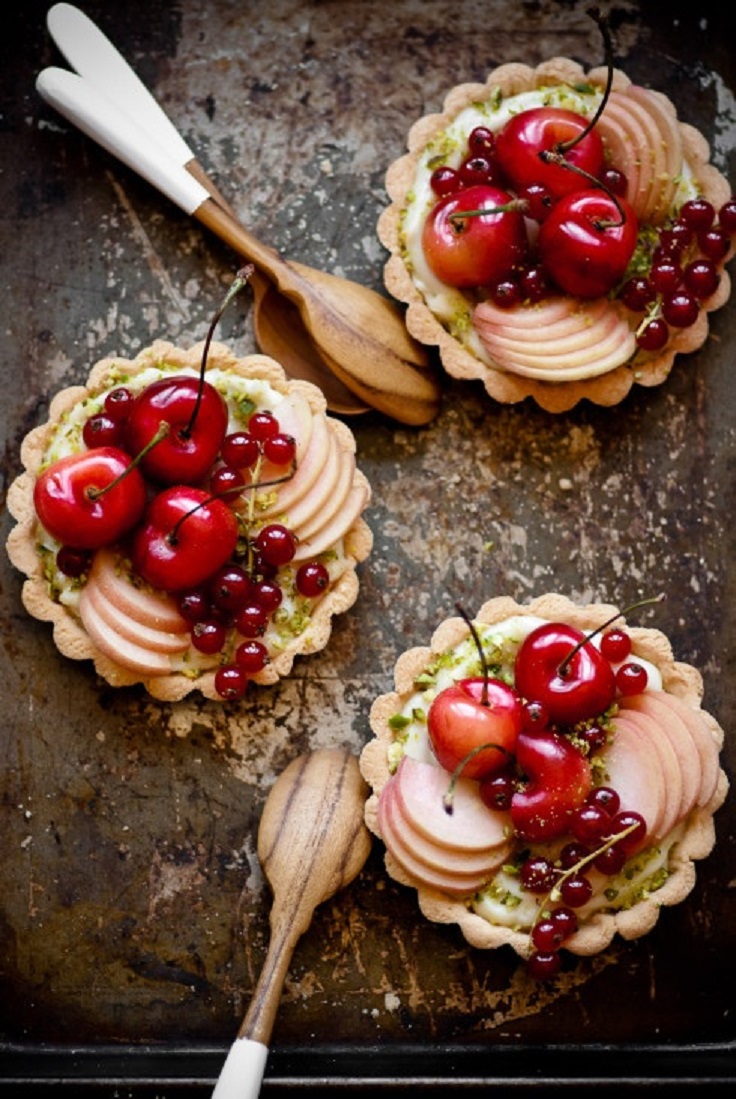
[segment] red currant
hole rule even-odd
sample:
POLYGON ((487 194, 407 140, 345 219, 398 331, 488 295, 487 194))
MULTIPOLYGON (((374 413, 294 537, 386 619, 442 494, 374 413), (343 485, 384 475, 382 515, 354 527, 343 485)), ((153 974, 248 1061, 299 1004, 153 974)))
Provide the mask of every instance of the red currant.
POLYGON ((565 904, 572 908, 578 908, 583 906, 590 900, 593 890, 592 884, 588 878, 581 874, 575 874, 563 881, 560 886, 560 895, 565 904))
POLYGON ((489 154, 494 150, 495 144, 495 133, 487 127, 483 126, 476 126, 470 133, 468 139, 468 147, 471 152, 489 154))
POLYGON ((266 458, 275 465, 280 466, 287 466, 295 460, 296 452, 296 441, 292 436, 282 433, 277 434, 265 440, 263 444, 263 451, 266 458))
POLYGON ((643 692, 646 688, 648 681, 648 675, 646 669, 641 665, 635 662, 627 662, 616 670, 616 687, 623 696, 632 696, 643 692))
POLYGON ((577 810, 572 817, 570 830, 575 838, 585 844, 597 845, 610 825, 610 815, 601 807, 587 802, 577 810))
POLYGON ((210 583, 211 598, 217 607, 227 611, 235 611, 245 604, 251 593, 251 581, 246 571, 236 564, 230 563, 222 567, 215 575, 210 583))
POLYGON ((319 596, 329 586, 329 573, 325 565, 321 562, 307 562, 300 566, 296 574, 296 587, 300 594, 312 598, 319 596))
POLYGON ((66 576, 73 578, 79 578, 87 572, 91 565, 91 555, 88 551, 67 546, 61 546, 57 553, 56 560, 57 568, 66 576))
POLYGON ((623 811, 618 813, 612 818, 609 836, 616 836, 630 828, 633 830, 627 835, 617 840, 617 844, 628 854, 637 848, 646 839, 646 822, 640 814, 633 811, 623 811))
POLYGON ((182 593, 177 600, 178 611, 186 621, 193 624, 210 616, 211 604, 209 597, 203 590, 199 589, 182 593))
POLYGON ((619 811, 620 803, 620 799, 618 793, 610 787, 602 786, 593 788, 586 799, 587 804, 595 805, 603 809, 610 817, 619 811))
POLYGON ((667 344, 669 337, 669 329, 665 321, 660 317, 652 317, 637 333, 636 339, 638 345, 642 350, 649 351, 655 351, 660 350, 667 344))
POLYGON ((600 648, 604 656, 612 663, 619 663, 624 660, 630 655, 632 646, 630 637, 623 629, 617 628, 613 628, 606 631, 601 637, 600 648))
POLYGON ((481 799, 486 806, 493 811, 509 811, 515 788, 513 777, 508 773, 501 772, 493 775, 480 782, 479 792, 481 799))
POLYGON ((679 219, 688 227, 698 232, 710 229, 715 218, 715 210, 712 204, 704 198, 699 197, 685 202, 680 210, 679 219))
POLYGON ((532 977, 537 980, 549 980, 555 977, 559 972, 561 968, 561 959, 559 953, 555 951, 544 952, 538 951, 530 956, 527 963, 529 972, 532 977))
POLYGON ((248 429, 250 433, 258 442, 262 442, 278 433, 279 429, 279 425, 277 420, 273 413, 267 410, 254 412, 250 418, 248 424, 248 429))
POLYGON ((213 617, 196 622, 193 627, 191 633, 192 645, 200 652, 211 655, 222 651, 227 635, 227 626, 213 617))
POLYGON ((105 398, 104 405, 105 413, 111 418, 117 422, 121 422, 126 419, 131 409, 135 399, 133 392, 126 387, 120 386, 110 391, 105 398))
POLYGON ((550 917, 552 921, 556 926, 563 942, 573 934, 574 934, 578 927, 578 921, 577 916, 572 909, 564 906, 560 906, 553 910, 550 917))
POLYGON ((262 607, 267 614, 272 614, 280 605, 283 598, 283 594, 281 588, 275 581, 267 579, 262 579, 257 581, 253 585, 253 595, 256 603, 262 607))
POLYGON ((264 561, 275 566, 281 566, 290 562, 293 558, 296 551, 296 540, 294 535, 285 525, 273 523, 263 527, 257 536, 256 541, 257 550, 264 561))
POLYGON ((728 252, 730 247, 730 240, 729 235, 722 230, 717 228, 711 229, 698 233, 698 246, 703 255, 712 260, 717 261, 724 259, 728 252))
POLYGON ((433 191, 439 198, 454 193, 460 189, 461 183, 457 170, 449 166, 441 166, 433 171, 430 180, 430 185, 433 191))
POLYGON ((124 439, 124 425, 105 413, 97 413, 87 419, 82 430, 83 441, 88 448, 111 446, 120 447, 124 439))
POLYGON ((733 235, 736 231, 736 197, 732 197, 719 208, 718 215, 718 224, 723 231, 733 235))
POLYGON ((221 457, 226 464, 237 469, 244 469, 252 467, 259 457, 260 449, 257 441, 249 432, 239 431, 225 436, 221 448, 221 457))
POLYGON ((617 196, 625 196, 627 191, 628 181, 624 173, 614 167, 608 167, 603 170, 600 177, 601 181, 607 189, 617 196))
POLYGON ((244 670, 236 665, 226 664, 216 670, 214 682, 215 688, 220 697, 227 700, 233 700, 243 697, 246 691, 248 680, 244 670))
POLYGON ((549 189, 543 183, 531 183, 519 190, 518 197, 527 203, 526 212, 527 216, 533 220, 540 222, 544 221, 549 214, 554 203, 554 199, 549 189))
POLYGON ((234 622, 236 630, 246 638, 255 638, 263 635, 268 625, 269 615, 261 604, 253 602, 247 602, 236 611, 234 622))
POLYGON ((525 298, 532 302, 539 302, 549 295, 550 291, 550 286, 543 268, 541 265, 532 265, 522 270, 519 278, 522 290, 525 298))
POLYGON ((521 884, 527 891, 536 894, 549 892, 554 885, 557 877, 557 872, 553 864, 546 857, 541 856, 530 856, 521 866, 519 876, 521 884))
POLYGON ((679 285, 682 279, 682 270, 678 262, 670 256, 664 255, 652 263, 649 275, 650 283, 657 293, 667 293, 675 290, 679 285))
POLYGON ((594 860, 593 863, 594 868, 605 875, 618 874, 626 863, 626 854, 624 849, 617 844, 614 844, 604 849, 594 860))
POLYGON ((588 857, 591 853, 590 849, 584 844, 579 842, 571 842, 566 844, 559 852, 558 860, 562 870, 571 870, 588 857))
POLYGON ((238 666, 248 673, 256 673, 262 670, 269 661, 268 650, 263 643, 253 638, 242 642, 235 651, 235 660, 238 666))
POLYGON ((665 295, 662 301, 662 314, 664 319, 669 326, 679 328, 687 328, 694 324, 698 317, 700 310, 697 300, 689 293, 682 288, 672 293, 665 295))
POLYGON ((227 465, 223 465, 216 468, 212 473, 210 479, 210 490, 213 495, 221 497, 233 497, 245 486, 245 480, 240 469, 227 465))
POLYGON ((551 953, 557 951, 562 943, 562 935, 560 930, 551 918, 539 920, 534 926, 531 935, 532 941, 537 950, 543 953, 551 953))
POLYGON ((523 295, 519 283, 512 277, 506 277, 492 284, 489 288, 489 295, 492 301, 500 308, 512 308, 521 303, 523 295))
POLYGON ((713 261, 706 258, 699 258, 688 264, 683 271, 683 283, 686 289, 695 297, 700 300, 710 297, 718 287, 720 280, 720 276, 716 265, 713 261))

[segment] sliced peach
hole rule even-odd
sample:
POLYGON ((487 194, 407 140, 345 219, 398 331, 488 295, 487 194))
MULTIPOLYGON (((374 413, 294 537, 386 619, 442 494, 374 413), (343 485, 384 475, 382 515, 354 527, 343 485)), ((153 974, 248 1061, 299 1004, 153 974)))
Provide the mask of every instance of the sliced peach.
POLYGON ((664 809, 658 825, 658 835, 662 837, 668 834, 681 818, 681 807, 683 799, 683 779, 678 758, 668 737, 663 731, 659 723, 643 712, 632 710, 625 711, 626 719, 639 727, 642 733, 654 747, 658 756, 665 789, 664 809))
POLYGON ((619 794, 622 809, 637 812, 646 820, 648 838, 659 837, 659 826, 665 810, 666 793, 657 752, 636 724, 619 715, 614 721, 614 736, 602 755, 605 763, 606 775, 605 784, 611 786, 619 794))
MULTIPOLYGON (((257 509, 259 515, 265 517, 283 513, 287 511, 312 487, 324 465, 330 444, 330 435, 327 419, 322 413, 314 415, 310 440, 306 451, 297 465, 296 472, 289 480, 271 489, 264 489, 262 495, 273 493, 273 499, 264 509, 257 509)), ((275 469, 276 476, 280 475, 275 469)))
POLYGON ((324 500, 319 508, 314 508, 309 516, 302 521, 296 530, 299 539, 307 539, 337 516, 344 507, 354 480, 355 468, 355 462, 354 455, 337 446, 338 454, 339 471, 337 479, 331 487, 328 497, 324 500))
POLYGON ((679 818, 683 820, 697 803, 702 783, 702 770, 699 752, 685 723, 663 699, 664 692, 656 691, 646 691, 641 694, 622 699, 620 703, 621 710, 629 713, 638 711, 649 716, 657 722, 662 735, 668 738, 677 756, 681 774, 682 788, 679 818))
POLYGON ((80 596, 79 610, 82 623, 89 637, 100 651, 116 663, 136 672, 151 676, 170 674, 173 669, 168 654, 148 649, 126 638, 116 630, 100 615, 93 602, 86 594, 86 588, 80 596))
POLYGON ((463 879, 474 878, 486 881, 490 874, 506 857, 509 845, 505 843, 481 852, 470 852, 437 844, 419 832, 403 814, 396 790, 396 782, 392 780, 385 786, 380 795, 378 811, 382 834, 388 833, 397 839, 400 846, 412 855, 413 859, 429 869, 456 876, 463 879))
POLYGON ((120 555, 113 548, 103 547, 95 553, 87 582, 95 585, 103 597, 124 616, 153 629, 175 634, 185 633, 189 627, 179 613, 174 599, 166 593, 153 590, 141 581, 134 582, 120 555))
POLYGON ((88 601, 93 607, 100 620, 104 621, 110 628, 125 639, 151 651, 173 654, 183 652, 189 647, 190 641, 188 632, 171 632, 147 625, 125 614, 114 603, 110 602, 94 580, 90 578, 82 593, 81 598, 85 605, 88 601))
POLYGON ((294 558, 297 562, 317 556, 336 544, 347 532, 366 507, 370 499, 370 486, 366 479, 356 469, 353 485, 340 512, 312 534, 300 541, 294 558))
POLYGON ((435 844, 449 848, 454 851, 477 852, 502 845, 507 839, 511 829, 509 814, 488 809, 480 798, 477 783, 472 780, 460 778, 455 786, 453 800, 453 813, 447 814, 444 803, 450 780, 449 774, 440 767, 404 755, 396 773, 396 795, 403 815, 417 831, 435 844))
POLYGON ((687 727, 698 752, 701 765, 701 781, 697 804, 701 806, 707 805, 715 793, 719 778, 719 744, 716 733, 709 723, 707 715, 686 703, 675 695, 663 692, 662 699, 673 713, 680 717, 687 727))
POLYGON ((340 452, 334 433, 330 431, 329 443, 322 468, 313 484, 285 513, 285 521, 295 534, 299 534, 301 527, 323 511, 329 502, 340 475, 340 452))

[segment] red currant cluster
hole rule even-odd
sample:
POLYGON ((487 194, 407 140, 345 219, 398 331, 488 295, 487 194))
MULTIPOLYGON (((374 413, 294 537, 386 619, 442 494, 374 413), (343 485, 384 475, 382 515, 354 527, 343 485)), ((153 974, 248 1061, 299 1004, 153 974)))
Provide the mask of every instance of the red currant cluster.
POLYGON ((531 855, 520 865, 519 878, 522 888, 535 895, 547 895, 549 903, 542 903, 539 916, 531 929, 531 940, 534 950, 528 960, 529 971, 536 979, 549 979, 559 972, 561 965, 559 950, 579 926, 575 910, 587 904, 593 893, 593 886, 585 871, 591 868, 605 875, 614 875, 620 872, 630 855, 642 845, 646 837, 646 823, 640 814, 631 811, 619 812, 620 800, 615 790, 602 786, 592 789, 585 801, 572 815, 569 830, 574 838, 563 846, 555 860, 541 855, 531 855))
POLYGON ((645 314, 637 332, 637 343, 645 351, 658 351, 669 341, 671 328, 688 328, 696 322, 703 302, 714 294, 721 280, 718 265, 727 256, 736 227, 736 198, 730 198, 717 212, 712 204, 702 197, 684 202, 676 219, 659 232, 657 242, 651 254, 648 274, 635 275, 625 282, 619 293, 620 299, 631 312, 645 314))

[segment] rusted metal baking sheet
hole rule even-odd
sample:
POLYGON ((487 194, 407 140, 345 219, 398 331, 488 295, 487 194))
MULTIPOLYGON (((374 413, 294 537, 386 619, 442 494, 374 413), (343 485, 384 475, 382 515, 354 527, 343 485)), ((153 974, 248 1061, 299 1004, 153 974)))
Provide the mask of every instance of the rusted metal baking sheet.
MULTIPOLYGON (((21 578, 2 554, 3 719, 0 723, 2 874, 0 897, 0 1078, 19 1095, 58 1081, 112 1095, 208 1092, 249 998, 267 946, 269 897, 254 850, 263 797, 291 758, 311 747, 338 744, 360 751, 373 698, 391 687, 394 659, 408 646, 422 644, 458 599, 472 609, 493 593, 524 599, 547 590, 622 603, 666 590, 656 618, 680 657, 703 670, 708 707, 727 730, 726 770, 734 766, 734 434, 736 430, 736 309, 733 301, 713 316, 709 340, 656 389, 636 389, 615 411, 583 405, 555 417, 530 404, 498 407, 476 385, 445 382, 439 418, 423 429, 403 428, 374 412, 353 420, 360 464, 373 484, 374 553, 360 570, 361 594, 354 609, 337 620, 329 648, 296 664, 290 677, 229 707, 200 701, 160 704, 136 689, 114 690, 56 652, 49 627, 26 617, 20 601, 21 578)), ((653 933, 572 966, 555 986, 536 987, 512 952, 472 950, 453 927, 427 923, 411 892, 386 878, 379 844, 350 889, 321 907, 296 952, 279 1013, 263 1093, 308 1089, 476 1087, 496 1080, 521 1091, 550 1079, 719 1082, 733 1079, 736 844, 733 797, 717 815, 718 843, 687 902, 663 913, 653 933)), ((600 40, 583 1, 518 4, 496 0, 377 0, 156 2, 81 3, 151 87, 248 226, 287 255, 380 288, 384 254, 375 234, 386 166, 403 152, 408 127, 458 82, 481 79, 499 62, 569 55, 588 65, 601 62, 600 40)), ((142 181, 61 120, 34 92, 36 72, 62 62, 45 29, 46 4, 28 0, 6 16, 2 41, 3 106, 0 136, 3 490, 19 470, 19 441, 45 414, 56 390, 84 379, 92 363, 109 354, 131 355, 158 336, 189 345, 202 338, 238 259, 142 181)), ((720 170, 736 179, 736 64, 724 4, 609 4, 619 68, 674 99, 681 117, 703 130, 720 170)), ((243 354, 254 349, 247 294, 226 314, 220 336, 243 354)))

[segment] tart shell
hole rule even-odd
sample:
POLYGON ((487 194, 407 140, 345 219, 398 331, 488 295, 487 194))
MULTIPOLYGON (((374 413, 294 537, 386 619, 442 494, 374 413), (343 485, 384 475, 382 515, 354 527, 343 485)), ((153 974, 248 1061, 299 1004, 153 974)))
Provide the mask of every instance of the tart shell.
MULTIPOLYGON (((721 278, 716 292, 704 302, 695 325, 674 331, 667 345, 659 353, 637 353, 635 360, 596 377, 580 380, 555 382, 521 376, 485 363, 453 336, 431 310, 413 280, 402 242, 402 215, 414 181, 419 158, 429 142, 444 130, 463 109, 499 93, 508 97, 546 85, 587 83, 603 89, 608 73, 602 66, 586 72, 580 64, 559 56, 532 68, 520 63, 507 63, 491 71, 485 83, 469 83, 456 86, 446 96, 441 113, 427 114, 412 125, 408 137, 408 152, 392 163, 387 170, 385 183, 390 202, 379 218, 377 230, 380 241, 391 254, 384 268, 384 282, 391 295, 407 305, 406 322, 408 330, 421 344, 437 347, 442 365, 449 375, 460 380, 481 380, 489 396, 501 403, 516 403, 530 397, 544 410, 555 413, 567 411, 584 398, 600 406, 613 406, 621 402, 635 383, 650 387, 663 383, 669 374, 677 355, 696 351, 706 340, 709 328, 707 314, 725 304, 730 295, 730 278, 723 266, 733 254, 733 246, 719 266, 721 278)), ((693 169, 700 191, 718 209, 732 193, 727 180, 709 161, 710 147, 700 132, 688 124, 676 121, 683 152, 693 169)), ((624 98, 634 86, 623 71, 614 70, 612 88, 624 98)), ((664 113, 676 117, 674 107, 664 95, 657 93, 664 113)))
MULTIPOLYGON (((661 908, 681 902, 692 891, 696 878, 694 861, 708 856, 716 842, 713 815, 725 799, 729 785, 725 772, 721 769, 710 801, 689 814, 682 836, 669 858, 670 875, 657 891, 624 910, 597 913, 585 921, 576 933, 564 942, 564 948, 575 955, 594 955, 609 945, 617 933, 627 940, 645 935, 656 924, 661 908)), ((393 774, 389 761, 389 750, 395 738, 389 722, 416 689, 415 682, 439 654, 457 646, 470 632, 463 618, 447 618, 434 632, 429 646, 412 648, 401 655, 395 664, 395 689, 375 699, 369 719, 374 738, 365 745, 360 758, 361 772, 372 790, 365 807, 365 819, 370 831, 382 840, 378 810, 379 795, 393 774)), ((532 953, 529 932, 493 924, 470 909, 471 898, 460 898, 429 887, 413 878, 386 850, 385 867, 391 879, 416 890, 420 909, 431 922, 457 924, 465 939, 476 948, 489 949, 510 945, 522 958, 532 953)), ((654 628, 628 627, 635 653, 657 665, 662 675, 663 688, 699 711, 712 736, 715 748, 720 751, 725 733, 714 718, 700 707, 703 691, 702 677, 695 667, 675 660, 667 636, 654 628)), ((492 598, 481 607, 474 620, 489 625, 519 615, 531 615, 554 621, 562 621, 585 631, 598 627, 618 612, 615 606, 604 604, 577 605, 559 593, 547 593, 522 606, 509 597, 492 598)))
MULTIPOLYGON (((117 663, 95 645, 78 618, 52 596, 37 546, 38 523, 33 502, 34 486, 49 442, 60 420, 78 404, 110 386, 113 372, 118 381, 121 373, 133 376, 162 362, 169 368, 199 371, 204 346, 202 342, 185 351, 165 341, 156 341, 132 360, 113 358, 102 360, 93 367, 85 385, 66 388, 55 395, 51 403, 47 422, 30 431, 21 445, 21 460, 25 470, 11 484, 7 497, 8 510, 17 522, 8 536, 6 549, 12 563, 26 576, 22 589, 23 604, 31 617, 52 623, 54 643, 63 655, 74 660, 92 660, 99 676, 116 688, 141 683, 152 697, 166 701, 177 701, 196 689, 206 697, 223 701, 214 688, 215 667, 193 677, 178 671, 148 676, 117 663)), ((355 567, 369 555, 374 537, 361 512, 349 527, 343 539, 347 567, 315 605, 308 627, 288 644, 252 680, 270 685, 289 673, 297 656, 318 652, 326 646, 331 634, 333 616, 349 609, 357 600, 359 585, 355 567)), ((264 381, 281 394, 300 392, 315 413, 325 413, 327 403, 321 391, 309 382, 289 379, 277 361, 259 354, 238 358, 224 345, 214 341, 208 349, 207 370, 221 369, 246 378, 264 381)), ((343 422, 327 418, 340 448, 354 453, 355 442, 351 431, 343 422)), ((361 471, 354 469, 354 484, 362 490, 365 508, 370 498, 370 486, 361 471)))

